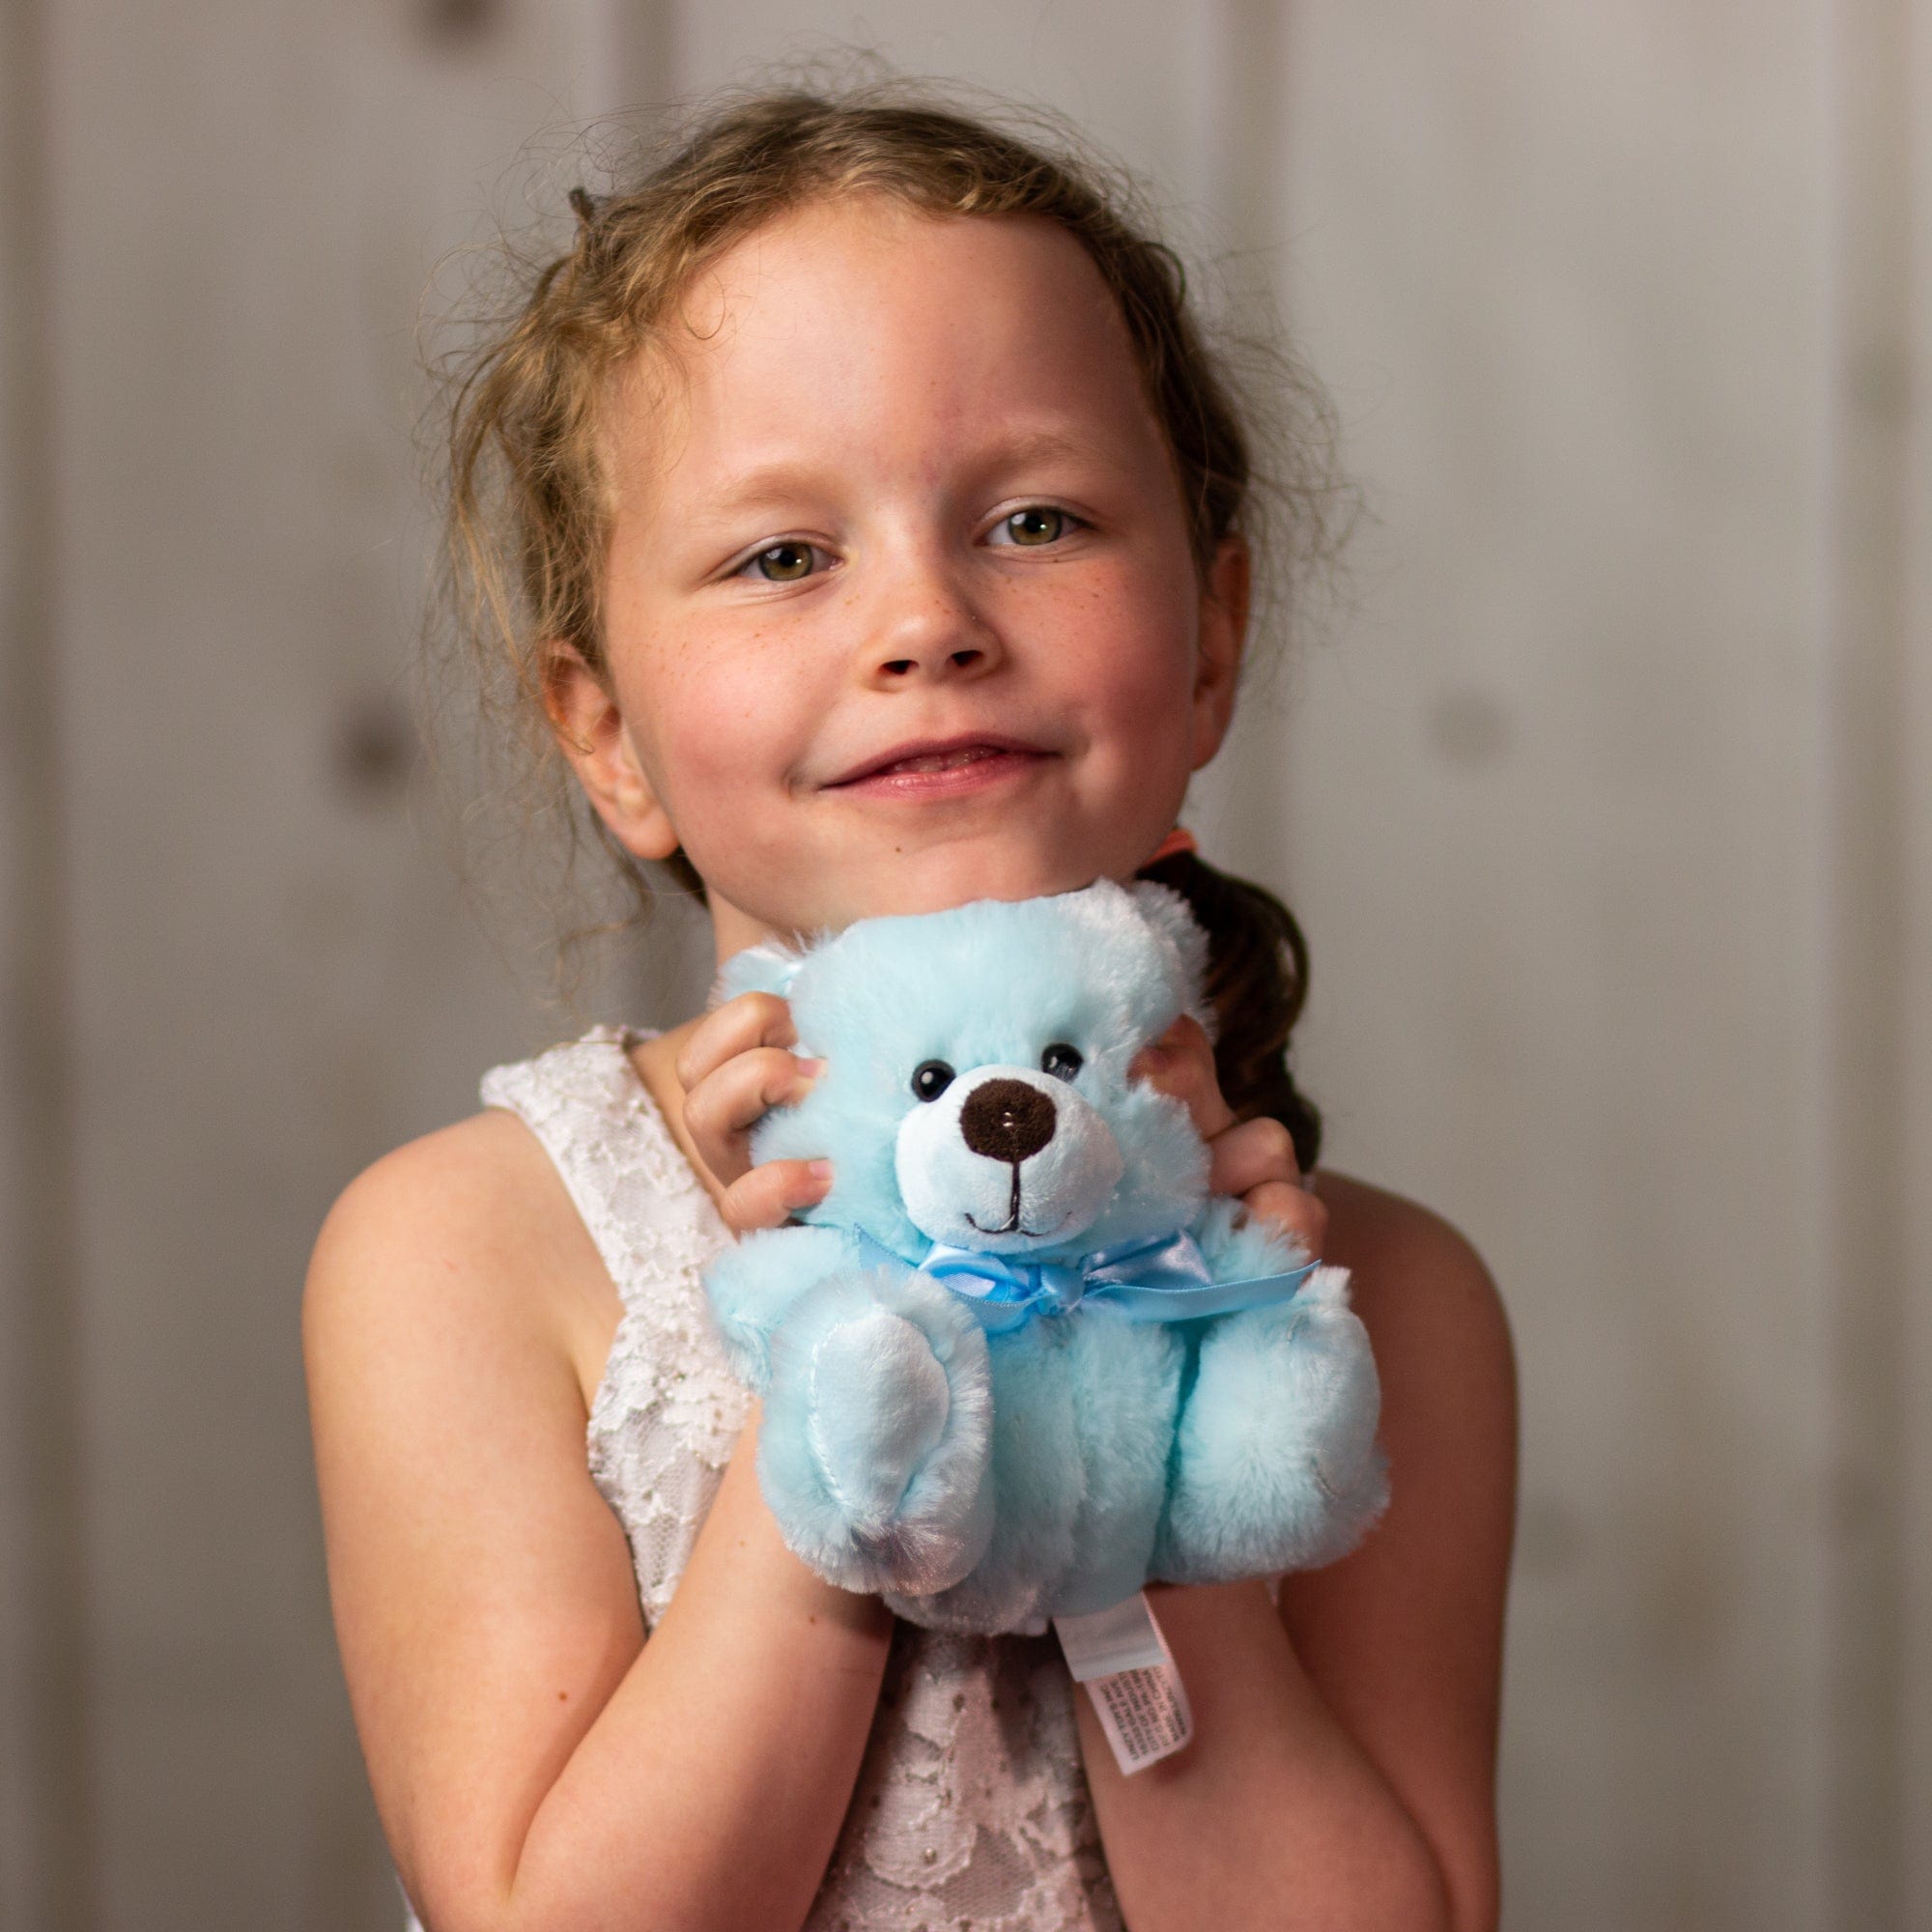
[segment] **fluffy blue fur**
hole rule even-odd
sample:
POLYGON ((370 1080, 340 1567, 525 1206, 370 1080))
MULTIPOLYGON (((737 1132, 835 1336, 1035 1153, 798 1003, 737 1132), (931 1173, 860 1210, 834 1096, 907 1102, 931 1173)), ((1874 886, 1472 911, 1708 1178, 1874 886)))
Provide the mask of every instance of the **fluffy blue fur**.
POLYGON ((1305 1260, 1276 1232, 1206 1196, 1208 1157, 1183 1106, 1126 1077, 1131 1059, 1184 1011, 1204 1018, 1205 940, 1179 898, 1160 887, 1101 885, 1055 897, 863 922, 798 952, 760 948, 730 962, 721 991, 774 990, 789 999, 803 1050, 824 1057, 828 1070, 800 1105, 769 1115, 753 1137, 757 1158, 830 1156, 835 1182, 806 1225, 749 1236, 707 1269, 706 1288, 734 1370, 764 1401, 760 1482, 789 1545, 832 1581, 878 1594, 912 1622, 959 1631, 1040 1630, 1049 1616, 1105 1608, 1151 1579, 1216 1580, 1325 1563, 1353 1547, 1383 1506, 1386 1475, 1375 1439, 1379 1393, 1365 1333, 1348 1306, 1346 1270, 1320 1268, 1288 1303, 1179 1322, 1131 1322, 1095 1302, 987 1333, 975 1303, 916 1267, 937 1241, 1036 1261, 1072 1261, 1098 1248, 1190 1229, 1217 1282, 1282 1272, 1305 1260), (963 1106, 993 1081, 1041 1095, 1055 1116, 1054 1137, 1019 1159, 995 1158, 967 1144, 963 1106), (914 1069, 937 1060, 954 1070, 954 1084, 929 1102, 914 1095, 914 1069), (1070 1080, 1041 1070, 1043 1052, 1065 1043, 1083 1057, 1070 1080))

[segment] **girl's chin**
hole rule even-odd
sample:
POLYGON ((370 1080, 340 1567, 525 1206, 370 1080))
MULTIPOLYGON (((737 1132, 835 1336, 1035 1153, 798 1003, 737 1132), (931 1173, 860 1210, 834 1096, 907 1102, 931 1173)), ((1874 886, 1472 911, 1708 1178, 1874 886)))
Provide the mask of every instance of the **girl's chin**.
POLYGON ((868 916, 943 910, 978 899, 1016 900, 1077 890, 1103 876, 1126 876, 1133 867, 1119 867, 1111 854, 1090 850, 1048 849, 1005 841, 973 841, 887 856, 861 880, 855 879, 848 920, 868 916))
POLYGON ((801 933, 840 928, 860 919, 938 911, 980 899, 1016 900, 1074 891, 1104 877, 1126 880, 1159 840, 1156 833, 1143 839, 1101 837, 1044 841, 1009 825, 993 832, 921 844, 907 839, 903 847, 842 835, 837 854, 804 851, 777 878, 737 882, 743 897, 712 881, 712 908, 722 953, 772 932, 801 933), (807 895, 796 891, 806 881, 815 888, 807 895))

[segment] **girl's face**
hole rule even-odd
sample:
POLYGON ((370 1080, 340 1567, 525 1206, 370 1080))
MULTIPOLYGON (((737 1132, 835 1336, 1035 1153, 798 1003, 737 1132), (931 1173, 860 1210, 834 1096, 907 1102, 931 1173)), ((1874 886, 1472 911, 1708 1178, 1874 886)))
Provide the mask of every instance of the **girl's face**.
POLYGON ((1114 300, 1079 243, 1046 220, 930 216, 871 195, 814 205, 757 230, 696 279, 672 330, 676 355, 648 358, 620 384, 605 431, 614 503, 605 606, 609 690, 566 658, 554 695, 580 774, 608 823, 641 857, 664 857, 680 842, 710 893, 722 956, 764 934, 839 926, 859 917, 1055 892, 1134 872, 1174 824, 1191 773, 1217 749, 1230 715, 1246 605, 1246 554, 1232 540, 1201 584, 1173 464, 1114 300))

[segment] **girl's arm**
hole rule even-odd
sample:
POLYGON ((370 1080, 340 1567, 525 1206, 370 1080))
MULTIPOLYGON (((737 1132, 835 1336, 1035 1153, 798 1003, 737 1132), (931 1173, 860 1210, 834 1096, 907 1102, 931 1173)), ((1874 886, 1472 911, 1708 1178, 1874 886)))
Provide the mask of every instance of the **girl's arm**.
POLYGON ((826 1586, 784 1549, 757 1492, 747 1430, 668 1612, 644 1643, 628 1547, 584 1466, 585 1398, 611 1336, 609 1278, 549 1161, 520 1122, 491 1113, 417 1142, 378 1163, 345 1192, 321 1234, 305 1293, 304 1329, 332 1597, 349 1687, 379 1808, 407 1890, 436 1932, 567 1932, 799 1926, 808 1912, 846 1808, 876 1703, 892 1621, 877 1603, 826 1586))
POLYGON ((1260 1583, 1150 1592, 1195 1710, 1196 1740, 1185 1751, 1128 1779, 1120 1775, 1084 1695, 1079 1701, 1083 1747, 1108 1861, 1124 1916, 1134 1932, 1297 1925, 1413 1932, 1486 1932, 1496 1924, 1498 1892, 1493 1790, 1503 1605, 1514 1512, 1515 1394, 1511 1348, 1498 1298, 1477 1256, 1454 1231, 1406 1201, 1326 1176, 1319 1188, 1331 1215, 1324 1258, 1351 1267, 1354 1305, 1372 1334, 1383 1389, 1382 1440, 1391 1460, 1392 1503, 1360 1551, 1327 1570, 1285 1578, 1278 1616, 1260 1583))

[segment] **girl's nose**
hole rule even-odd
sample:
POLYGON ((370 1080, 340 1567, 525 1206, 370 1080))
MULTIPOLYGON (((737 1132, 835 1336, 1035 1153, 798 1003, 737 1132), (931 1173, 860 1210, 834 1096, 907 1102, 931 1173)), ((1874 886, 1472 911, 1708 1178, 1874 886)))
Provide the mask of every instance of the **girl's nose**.
POLYGON ((1003 652, 996 630, 942 568, 922 565, 904 567, 884 590, 876 608, 875 621, 867 627, 865 668, 869 681, 884 687, 926 678, 982 674, 1000 662, 1003 652))

